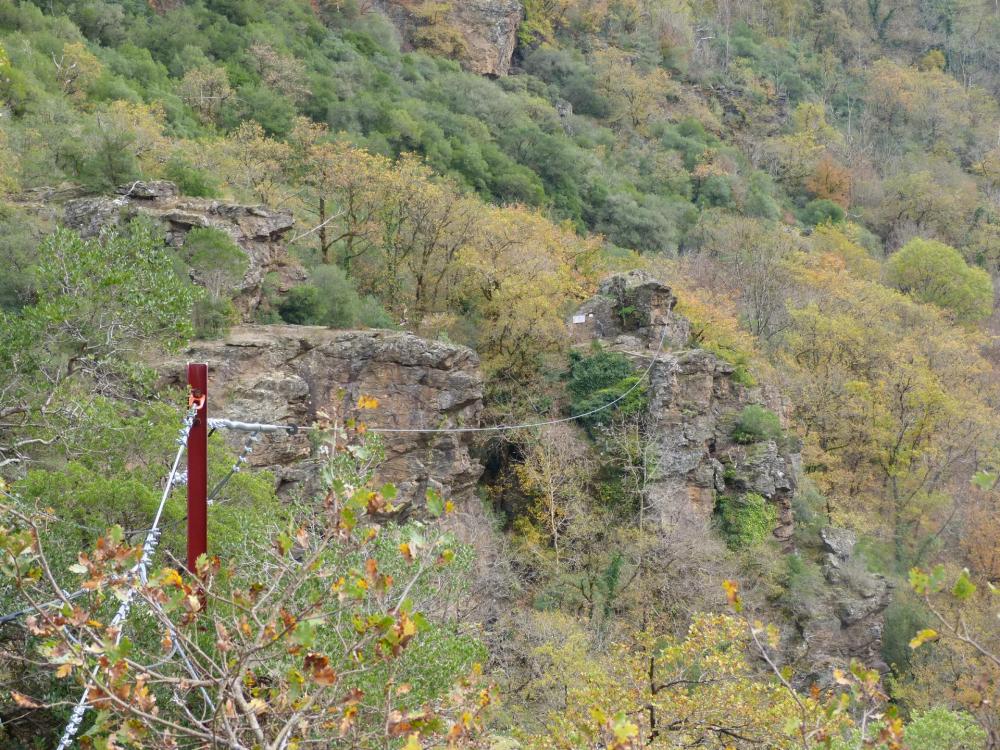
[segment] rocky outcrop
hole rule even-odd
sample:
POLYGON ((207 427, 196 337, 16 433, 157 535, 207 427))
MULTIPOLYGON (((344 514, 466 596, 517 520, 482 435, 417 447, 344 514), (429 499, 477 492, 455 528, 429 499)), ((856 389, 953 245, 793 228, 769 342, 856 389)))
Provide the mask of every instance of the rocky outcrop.
POLYGON ((596 295, 582 305, 572 317, 570 328, 574 341, 580 345, 596 340, 606 342, 621 350, 640 351, 657 348, 662 337, 665 349, 686 348, 690 335, 690 324, 684 317, 673 313, 678 300, 668 286, 640 270, 611 276, 600 284, 596 295))
POLYGON ((884 672, 889 670, 881 657, 883 622, 882 614, 891 601, 892 588, 885 577, 868 571, 862 561, 855 553, 856 535, 851 530, 827 527, 820 531, 823 579, 826 585, 807 596, 800 596, 795 604, 798 625, 801 633, 804 662, 809 665, 811 674, 803 675, 806 681, 829 681, 830 667, 843 665, 853 659, 884 672))
POLYGON ((448 29, 460 38, 458 59, 467 70, 482 75, 503 76, 508 73, 517 39, 517 32, 525 11, 520 0, 457 0, 441 3, 434 0, 433 5, 446 7, 441 18, 429 12, 431 3, 426 0, 376 0, 376 4, 396 26, 407 43, 415 44, 427 35, 427 28, 439 35, 448 29))
POLYGON ((194 227, 212 227, 227 233, 246 254, 249 262, 247 270, 239 286, 234 302, 246 320, 250 319, 264 301, 264 279, 270 275, 274 279, 278 291, 284 291, 305 278, 303 270, 288 257, 282 237, 294 226, 292 214, 286 211, 275 211, 257 206, 248 206, 207 199, 182 197, 173 182, 158 181, 138 181, 119 187, 117 197, 103 196, 80 198, 67 201, 64 208, 64 223, 85 237, 96 236, 105 227, 118 225, 137 216, 145 216, 156 220, 163 228, 166 242, 175 247, 181 247, 188 232, 194 227))
POLYGON ((650 367, 648 395, 648 426, 660 460, 650 491, 651 503, 664 525, 681 523, 704 529, 711 523, 717 494, 741 495, 750 492, 762 495, 777 507, 778 521, 774 536, 787 541, 792 533, 791 501, 795 491, 797 457, 784 441, 766 440, 748 444, 736 442, 731 435, 740 411, 749 404, 759 404, 782 416, 786 410, 774 390, 743 384, 733 377, 735 368, 707 350, 687 348, 691 323, 673 311, 677 300, 670 288, 641 271, 615 275, 599 285, 598 295, 584 303, 572 317, 571 330, 576 343, 584 346, 596 341, 634 358, 640 368, 650 367))
POLYGON ((774 535, 784 541, 790 540, 793 528, 791 501, 796 489, 796 465, 799 458, 772 439, 745 444, 736 442, 732 436, 734 423, 742 409, 750 403, 772 407, 761 388, 744 386, 732 378, 734 367, 704 349, 662 353, 651 369, 648 394, 650 426, 660 459, 657 476, 650 489, 651 504, 663 518, 680 519, 693 526, 707 527, 711 522, 718 495, 742 495, 752 492, 763 496, 776 507, 778 520, 774 535))
MULTIPOLYGON (((419 338, 409 333, 386 331, 334 331, 318 326, 237 326, 224 340, 197 342, 183 355, 185 360, 209 363, 210 416, 272 423, 306 425, 337 418, 361 417, 372 429, 477 426, 482 408, 482 381, 477 354, 467 348, 419 338), (379 407, 358 414, 356 405, 360 395, 376 397, 379 407)), ((470 434, 397 434, 383 434, 387 460, 379 469, 379 480, 396 482, 402 499, 419 508, 429 486, 458 503, 459 511, 471 516, 478 505, 473 492, 483 469, 469 452, 470 434)), ((294 435, 264 436, 249 458, 253 466, 272 469, 285 493, 309 487, 324 459, 304 432, 294 435)), ((184 384, 184 360, 159 363, 158 368, 166 384, 184 384)), ((224 436, 236 449, 247 436, 230 432, 224 436)))
MULTIPOLYGON (((569 322, 574 342, 584 348, 596 342, 632 357, 638 370, 649 368, 647 426, 659 462, 647 488, 649 503, 660 524, 665 555, 679 548, 700 564, 723 551, 711 524, 719 496, 740 497, 752 492, 762 496, 775 506, 778 522, 773 532, 787 553, 794 552, 792 500, 796 492, 800 458, 791 439, 736 440, 733 429, 739 414, 752 403, 776 413, 785 428, 791 410, 777 389, 766 385, 747 385, 731 365, 709 351, 688 348, 691 324, 675 312, 676 298, 669 287, 641 271, 613 276, 600 285, 598 294, 580 307, 569 322)), ((784 650, 786 657, 809 665, 802 685, 829 680, 830 666, 844 666, 854 657, 873 667, 884 667, 880 655, 883 613, 891 598, 891 588, 884 577, 869 573, 855 552, 856 537, 849 529, 824 528, 811 549, 798 550, 816 577, 803 591, 791 591, 793 601, 767 616, 776 619, 789 615, 797 631, 784 650)))

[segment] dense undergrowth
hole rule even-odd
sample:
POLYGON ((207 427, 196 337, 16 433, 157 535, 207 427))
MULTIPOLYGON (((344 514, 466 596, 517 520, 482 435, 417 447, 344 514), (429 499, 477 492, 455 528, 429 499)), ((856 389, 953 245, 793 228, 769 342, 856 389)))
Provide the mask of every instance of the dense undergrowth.
MULTIPOLYGON (((345 620, 312 622, 304 589, 281 672, 258 667, 243 675, 247 695, 288 720, 308 676, 320 688, 334 688, 328 663, 290 658, 341 648, 352 616, 379 666, 343 682, 387 702, 347 696, 331 703, 329 736, 350 736, 355 746, 412 747, 459 726, 450 741, 526 747, 899 747, 960 750, 1000 744, 994 584, 1000 575, 993 283, 1000 266, 1000 16, 991 3, 766 3, 756 6, 674 0, 529 0, 511 75, 489 80, 462 70, 447 2, 409 2, 422 30, 409 50, 386 18, 365 2, 211 0, 0 3, 0 477, 17 514, 2 521, 4 549, 15 558, 30 547, 16 529, 38 513, 50 567, 60 577, 109 525, 122 527, 121 545, 138 541, 177 427, 142 360, 196 337, 219 336, 240 319, 231 293, 247 269, 245 253, 217 230, 192 230, 181 249, 165 248, 151 225, 137 223, 97 241, 57 229, 60 195, 105 193, 140 177, 172 180, 184 194, 290 208, 304 231, 289 250, 309 279, 287 290, 266 278, 257 322, 402 328, 474 347, 483 358, 489 421, 577 415, 629 395, 584 423, 483 446, 498 467, 481 493, 499 507, 506 549, 492 569, 495 606, 482 621, 462 608, 473 552, 418 526, 394 530, 371 552, 359 530, 318 539, 345 620), (730 363, 735 384, 779 387, 795 407, 791 424, 753 404, 730 416, 734 442, 802 448, 794 555, 771 538, 775 509, 756 493, 717 496, 714 540, 665 540, 650 519, 647 491, 657 461, 644 419, 647 395, 628 359, 611 351, 570 351, 564 318, 606 272, 636 268, 658 275, 677 292, 696 347, 730 363), (883 631, 884 681, 858 667, 832 679, 845 704, 823 690, 796 692, 746 655, 780 645, 765 626, 720 614, 722 577, 744 577, 748 609, 800 619, 825 595, 818 532, 832 523, 859 533, 856 577, 878 573, 898 586, 883 631), (384 572, 434 584, 416 597, 429 618, 419 621, 393 599, 384 572), (482 660, 506 697, 499 707, 465 675, 482 660), (908 571, 938 564, 958 581, 942 602, 943 573, 929 583, 908 571), (437 570, 458 555, 454 574, 437 570), (413 716, 388 712, 393 700, 413 716)), ((38 633, 1 634, 22 661, 1 667, 0 739, 20 747, 47 747, 81 685, 34 661, 64 656, 38 633)), ((279 541, 309 523, 309 509, 278 502, 267 476, 241 474, 213 520, 235 540, 278 535, 276 566, 291 578, 316 537, 279 541)), ((240 618, 212 621, 217 640, 200 635, 190 611, 185 637, 213 659, 231 648, 240 618)), ((349 507, 366 479, 344 465, 335 485, 349 507)), ((260 582, 218 576, 222 600, 260 582)), ((237 706, 246 738, 267 708, 237 706)), ((260 544, 225 550, 234 560, 263 560, 260 544)), ((5 609, 22 605, 26 590, 3 584, 5 609)), ((119 744, 162 746, 122 728, 119 744)), ((192 593, 165 577, 163 601, 192 593)), ((145 655, 156 647, 155 627, 136 639, 145 655)), ((169 527, 163 549, 179 555, 177 529, 169 527)), ((165 518, 174 525, 183 511, 174 498, 165 518)), ((162 711, 178 710, 161 684, 162 711)), ((353 674, 347 650, 336 670, 353 674)), ((221 467, 233 458, 213 444, 221 467)))

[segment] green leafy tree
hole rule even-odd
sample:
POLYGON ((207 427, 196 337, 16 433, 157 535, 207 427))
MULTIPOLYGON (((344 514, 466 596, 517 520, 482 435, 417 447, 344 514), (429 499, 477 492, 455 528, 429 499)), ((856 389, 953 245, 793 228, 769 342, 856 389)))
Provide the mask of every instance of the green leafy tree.
POLYGON ((82 239, 70 230, 58 229, 40 245, 34 279, 38 302, 16 312, 0 314, 0 364, 6 373, 0 393, 0 413, 5 419, 0 431, 0 464, 21 462, 28 446, 48 445, 66 436, 60 412, 43 405, 74 398, 75 388, 107 395, 132 395, 143 388, 146 371, 137 364, 137 354, 155 345, 168 350, 177 348, 191 336, 192 290, 175 272, 172 257, 151 224, 136 222, 121 230, 109 232, 97 239, 82 239))
POLYGON ((951 312, 959 322, 970 322, 980 320, 991 314, 993 299, 993 285, 988 273, 981 269, 970 267, 957 250, 943 243, 931 240, 913 239, 890 258, 886 266, 886 277, 889 283, 920 301, 933 304, 951 312))
POLYGON ((905 741, 909 750, 976 750, 983 747, 986 740, 986 733, 976 722, 974 718, 964 712, 954 711, 939 706, 928 710, 915 712, 905 730, 905 741))
POLYGON ((213 298, 222 297, 225 292, 237 286, 242 280, 249 263, 246 253, 222 230, 209 227, 195 227, 184 237, 183 254, 198 279, 213 298))

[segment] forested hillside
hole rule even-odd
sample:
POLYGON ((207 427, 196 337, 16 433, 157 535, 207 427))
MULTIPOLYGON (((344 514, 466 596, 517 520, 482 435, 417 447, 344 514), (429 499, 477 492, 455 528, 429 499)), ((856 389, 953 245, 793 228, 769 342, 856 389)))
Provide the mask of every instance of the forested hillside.
POLYGON ((7 748, 567 748, 865 748, 923 750, 1000 749, 1000 328, 995 289, 1000 272, 1000 5, 990 0, 765 0, 34 0, 0 0, 0 746, 7 748), (182 380, 185 360, 209 362, 212 416, 304 427, 260 435, 213 430, 209 438, 209 554, 185 569, 184 447, 199 409, 182 380))

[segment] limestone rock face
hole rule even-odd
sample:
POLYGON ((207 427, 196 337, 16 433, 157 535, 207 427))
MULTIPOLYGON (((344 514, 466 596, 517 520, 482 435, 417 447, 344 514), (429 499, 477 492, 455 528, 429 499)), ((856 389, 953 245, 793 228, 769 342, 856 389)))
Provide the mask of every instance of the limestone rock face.
POLYGON ((285 211, 273 211, 262 207, 233 204, 215 200, 181 197, 174 182, 158 181, 135 181, 119 187, 117 197, 101 196, 68 200, 64 208, 64 223, 85 237, 96 236, 105 227, 118 225, 140 215, 152 218, 162 225, 166 242, 175 247, 181 247, 188 232, 194 227, 212 227, 227 233, 248 256, 249 266, 240 285, 235 304, 248 320, 264 300, 263 281, 268 274, 276 274, 278 290, 283 291, 306 278, 303 270, 288 257, 281 237, 294 227, 292 213, 285 211))
MULTIPOLYGON (((409 333, 385 331, 335 331, 320 327, 272 325, 235 327, 224 340, 197 342, 180 359, 156 365, 166 384, 184 384, 186 360, 209 363, 210 418, 222 417, 245 421, 307 425, 330 418, 360 416, 372 428, 405 428, 477 426, 482 408, 482 379, 477 355, 468 348, 422 339, 409 333), (380 406, 359 415, 355 406, 360 395, 377 397, 380 406)), ((393 481, 413 509, 423 506, 426 488, 432 487, 457 503, 460 513, 472 514, 478 503, 473 494, 483 468, 470 454, 471 435, 465 434, 385 434, 386 461, 380 470, 379 481, 393 481)), ((295 435, 264 436, 250 456, 252 466, 273 470, 285 492, 309 488, 324 460, 314 449, 306 432, 295 435)), ((227 432, 225 437, 237 449, 245 439, 246 434, 227 432)))
MULTIPOLYGON (((463 49, 458 56, 461 63, 467 70, 482 75, 503 76, 508 73, 517 39, 517 31, 523 17, 524 9, 520 0, 457 0, 448 3, 444 18, 435 20, 435 24, 450 26, 460 37, 463 49)), ((412 0, 376 0, 376 6, 382 10, 399 30, 404 39, 411 44, 419 37, 422 24, 427 22, 419 17, 419 9, 424 3, 412 0)))

